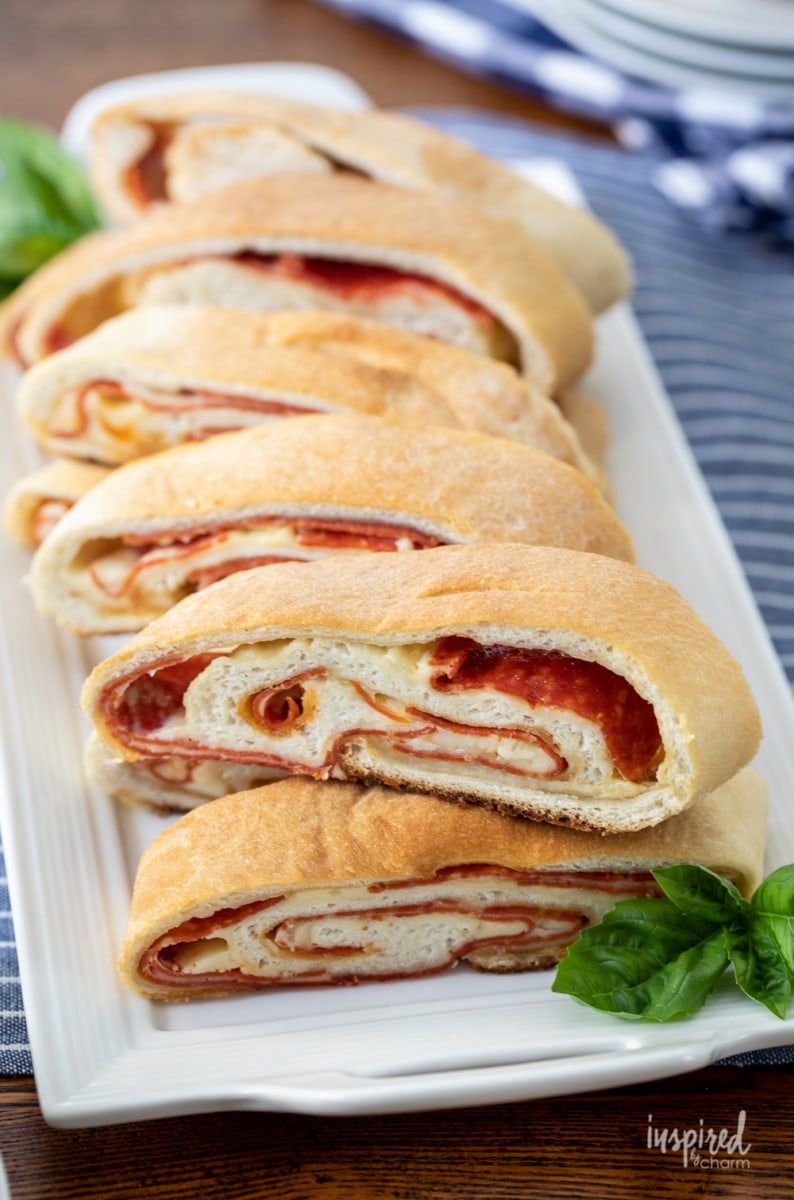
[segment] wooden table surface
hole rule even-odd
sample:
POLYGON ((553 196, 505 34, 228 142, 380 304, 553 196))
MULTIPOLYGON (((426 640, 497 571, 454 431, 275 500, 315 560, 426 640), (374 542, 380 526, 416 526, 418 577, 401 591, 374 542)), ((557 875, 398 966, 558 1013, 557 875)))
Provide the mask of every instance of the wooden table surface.
MULTIPOLYGON (((284 1200, 514 1200, 529 1195, 555 1200, 707 1196, 783 1200, 794 1194, 794 1071, 790 1068, 746 1069, 714 1067, 677 1078, 608 1092, 507 1105, 385 1117, 325 1119, 288 1114, 227 1113, 77 1131, 52 1130, 41 1120, 32 1079, 0 1079, 0 1144, 14 1200, 121 1200, 132 1196, 147 1200, 251 1200, 271 1196, 284 1200), (745 1158, 687 1161, 672 1146, 672 1130, 727 1129, 734 1134, 743 1111, 745 1158), (656 1131, 670 1130, 667 1152, 647 1145, 649 1122, 656 1131)), ((271 60, 322 62, 347 72, 382 106, 414 104, 467 105, 609 138, 608 131, 555 114, 528 97, 467 77, 371 26, 360 25, 304 0, 1 0, 0 5, 0 112, 59 125, 72 102, 89 88, 116 76, 202 64, 271 60)))

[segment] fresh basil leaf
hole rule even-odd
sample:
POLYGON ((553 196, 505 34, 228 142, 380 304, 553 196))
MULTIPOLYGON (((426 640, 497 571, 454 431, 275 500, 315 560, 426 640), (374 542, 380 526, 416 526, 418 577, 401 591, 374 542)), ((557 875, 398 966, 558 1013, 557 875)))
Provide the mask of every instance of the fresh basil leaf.
POLYGON ((75 237, 72 227, 63 227, 53 223, 46 229, 39 223, 38 227, 25 227, 21 222, 11 229, 4 227, 0 220, 0 278, 9 281, 20 282, 45 262, 74 241, 75 237))
POLYGON ((728 954, 721 926, 691 917, 686 920, 671 901, 641 898, 621 901, 597 924, 584 930, 558 966, 552 991, 570 994, 589 1006, 627 1018, 663 1021, 691 1014, 701 1006, 728 964, 728 954))
POLYGON ((705 867, 692 864, 685 864, 654 870, 652 874, 666 895, 682 913, 717 923, 729 922, 749 909, 748 903, 733 884, 705 867))
POLYGON ((20 121, 0 119, 0 276, 5 294, 49 259, 86 233, 98 227, 99 221, 90 190, 81 170, 62 149, 53 135, 43 128, 20 121))
POLYGON ((600 923, 584 928, 574 945, 578 946, 583 943, 620 945, 635 949, 647 949, 665 960, 687 948, 700 939, 709 936, 717 926, 710 922, 684 920, 681 913, 671 901, 659 898, 631 897, 620 901, 604 915, 600 923))
POLYGON ((737 982, 745 994, 763 1004, 778 1017, 785 1018, 792 990, 790 970, 780 951, 780 947, 769 919, 763 914, 753 914, 749 921, 726 930, 726 940, 729 954, 737 982))
POLYGON ((706 868, 687 864, 653 871, 666 896, 664 900, 636 898, 619 902, 597 925, 584 929, 557 969, 552 991, 566 993, 593 1007, 625 1017, 663 1021, 691 1014, 702 1005, 728 964, 732 964, 736 983, 746 994, 780 1017, 785 1017, 794 985, 794 864, 773 872, 759 887, 750 902, 745 901, 734 885, 706 868))
POLYGON ((753 926, 757 922, 762 923, 765 930, 775 942, 779 954, 789 975, 794 976, 794 923, 791 918, 769 913, 759 913, 753 917, 753 926))
POLYGON ((723 932, 718 930, 706 940, 698 943, 667 964, 649 984, 648 991, 649 1005, 641 1015, 646 1019, 662 1021, 689 1016, 702 1006, 728 965, 728 955, 723 932))
POLYGON ((14 192, 20 192, 42 212, 65 217, 83 230, 99 226, 99 218, 90 188, 83 172, 76 162, 65 152, 51 132, 37 125, 13 119, 0 119, 0 190, 8 187, 14 192))
POLYGON ((0 217, 13 222, 23 216, 35 215, 40 221, 64 221, 79 226, 68 205, 61 197, 53 181, 38 170, 34 164, 22 158, 11 158, 7 156, 0 159, 3 169, 2 186, 0 190, 0 217))
POLYGON ((752 898, 752 906, 758 911, 772 912, 788 916, 794 916, 794 863, 781 867, 770 874, 758 887, 752 898))
POLYGON ((765 915, 767 928, 775 939, 789 972, 794 975, 794 863, 782 867, 771 873, 762 883, 752 897, 751 905, 754 912, 765 915))

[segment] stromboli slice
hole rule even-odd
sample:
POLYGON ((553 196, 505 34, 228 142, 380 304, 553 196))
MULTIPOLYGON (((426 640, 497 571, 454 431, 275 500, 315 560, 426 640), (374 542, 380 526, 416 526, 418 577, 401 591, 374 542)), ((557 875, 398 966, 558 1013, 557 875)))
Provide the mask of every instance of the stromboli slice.
POLYGON ((544 248, 581 291, 594 311, 601 311, 627 292, 632 278, 628 258, 611 233, 591 215, 563 203, 459 139, 405 115, 374 109, 351 112, 276 97, 228 92, 194 92, 183 96, 140 99, 109 109, 98 118, 92 130, 91 175, 100 203, 114 220, 124 223, 137 219, 154 203, 192 199, 232 182, 281 171, 319 173, 351 170, 389 184, 432 190, 472 201, 492 214, 513 219, 544 248))
POLYGON ((305 416, 220 436, 141 459, 112 472, 71 510, 35 555, 30 580, 34 603, 77 634, 136 631, 190 593, 236 571, 289 559, 306 560, 353 551, 400 552, 451 543, 516 542, 565 546, 631 560, 634 553, 627 533, 599 492, 577 470, 527 446, 481 434, 430 427, 414 427, 356 415, 305 416))
POLYGON ((659 823, 714 789, 751 760, 760 739, 759 715, 738 663, 675 591, 647 571, 603 556, 547 547, 486 545, 437 547, 417 554, 354 555, 254 569, 228 578, 183 601, 93 670, 84 688, 84 707, 113 752, 128 760, 170 757, 250 763, 323 778, 354 778, 487 804, 527 817, 616 833, 659 823))
POLYGON ((115 464, 211 434, 317 411, 391 415, 419 424, 466 428, 520 441, 551 453, 596 478, 597 473, 556 405, 528 385, 510 366, 376 322, 328 313, 257 313, 203 306, 154 306, 129 311, 103 324, 95 332, 33 367, 23 376, 18 393, 18 409, 29 430, 48 451, 115 464))
POLYGON ((4 517, 6 530, 12 538, 29 547, 38 547, 62 518, 87 492, 108 475, 107 468, 94 463, 63 459, 54 461, 18 479, 9 492, 5 502, 4 517))
POLYGON ((510 221, 489 217, 466 203, 438 195, 395 188, 346 175, 282 176, 234 185, 191 204, 167 206, 129 229, 92 234, 50 261, 15 292, 0 311, 5 343, 27 366, 85 334, 113 315, 144 303, 213 303, 242 310, 328 309, 368 316, 514 363, 548 395, 580 375, 590 361, 593 341, 592 320, 581 298, 551 260, 510 221))
POLYGON ((761 879, 766 821, 765 786, 759 776, 747 769, 713 794, 655 829, 606 839, 578 831, 533 824, 468 806, 447 804, 435 798, 349 784, 293 779, 216 801, 181 818, 147 847, 138 870, 119 965, 125 983, 150 999, 177 1000, 280 985, 347 983, 424 976, 464 960, 484 971, 510 972, 544 968, 557 962, 584 925, 598 921, 621 897, 658 894, 652 868, 697 861, 730 878, 747 897, 761 879))

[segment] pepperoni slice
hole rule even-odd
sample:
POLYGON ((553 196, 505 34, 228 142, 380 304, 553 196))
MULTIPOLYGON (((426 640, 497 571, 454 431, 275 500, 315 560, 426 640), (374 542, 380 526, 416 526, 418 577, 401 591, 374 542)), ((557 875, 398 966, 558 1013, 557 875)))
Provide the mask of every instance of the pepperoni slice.
POLYGON ((617 769, 624 778, 633 782, 652 777, 661 753, 661 735, 652 705, 641 697, 625 679, 598 663, 574 658, 556 650, 526 649, 497 645, 483 646, 467 638, 454 636, 442 639, 431 661, 433 686, 442 691, 488 688, 521 697, 532 707, 550 707, 571 711, 599 726, 617 769))
POLYGON ((290 687, 278 687, 261 691, 255 695, 251 701, 251 714, 255 721, 270 733, 285 732, 296 724, 303 715, 303 705, 304 689, 301 684, 294 684, 290 687))
POLYGON ((372 552, 397 551, 400 542, 409 543, 412 549, 431 548, 442 544, 441 540, 433 535, 424 533, 408 527, 385 524, 328 520, 317 520, 309 522, 302 521, 295 524, 295 536, 299 544, 309 547, 321 547, 329 549, 360 549, 372 552))
POLYGON ((153 675, 143 674, 134 679, 124 691, 119 708, 119 715, 126 728, 133 734, 146 734, 158 729, 170 719, 182 712, 184 695, 191 683, 217 655, 204 654, 160 668, 153 675))
POLYGON ((212 566, 196 569, 187 576, 186 582, 195 585, 197 590, 201 590, 213 583, 239 572, 262 566, 273 565, 291 561, 300 561, 287 556, 267 555, 233 558, 212 566))
MULTIPOLYGON (((473 937, 449 949, 445 959, 428 968, 408 966, 386 973, 357 970, 356 946, 312 946, 296 955, 296 968, 282 978, 251 975, 239 968, 201 972, 182 972, 178 961, 181 948, 187 943, 212 937, 224 929, 284 899, 279 896, 262 902, 254 902, 236 909, 223 909, 208 917, 189 920, 158 939, 143 952, 139 961, 140 973, 150 980, 186 990, 215 985, 253 989, 289 984, 354 984, 364 977, 374 982, 400 978, 418 978, 438 973, 476 949, 488 946, 528 947, 563 941, 569 944, 586 922, 578 912, 543 908, 528 904, 470 907, 456 900, 438 897, 417 903, 389 908, 353 909, 334 913, 333 917, 383 920, 397 920, 422 915, 458 913, 491 921, 523 925, 523 931, 473 937), (321 959, 334 956, 351 959, 351 973, 331 974, 321 966, 321 959), (544 922, 553 921, 552 930, 544 929, 544 922), (308 955, 316 961, 306 962, 308 955)), ((306 921, 317 918, 296 916, 282 921, 268 935, 288 955, 292 947, 294 931, 306 921)))

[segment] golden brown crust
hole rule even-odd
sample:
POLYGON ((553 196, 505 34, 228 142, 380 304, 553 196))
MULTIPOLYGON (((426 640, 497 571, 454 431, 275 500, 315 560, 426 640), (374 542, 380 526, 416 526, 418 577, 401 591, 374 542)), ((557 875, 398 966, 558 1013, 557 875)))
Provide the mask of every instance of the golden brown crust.
POLYGON ((136 101, 106 111, 95 124, 92 157, 92 177, 101 201, 117 219, 128 220, 134 215, 119 184, 119 168, 141 156, 141 144, 129 135, 147 121, 171 127, 208 115, 262 122, 284 131, 341 164, 390 184, 439 190, 449 195, 475 202, 494 215, 516 220, 530 237, 538 241, 579 288, 594 311, 599 312, 626 294, 632 282, 628 257, 610 232, 590 214, 566 205, 462 141, 406 115, 374 109, 353 112, 331 109, 275 97, 227 92, 196 92, 181 96, 136 101))
POLYGON ((744 895, 750 896, 762 877, 767 805, 765 783, 752 771, 747 769, 683 813, 650 830, 604 838, 596 835, 512 819, 478 808, 382 788, 295 778, 212 802, 191 812, 158 836, 145 851, 138 870, 120 963, 126 982, 139 987, 135 972, 141 952, 161 935, 187 919, 307 887, 428 878, 445 867, 484 863, 516 870, 641 871, 682 862, 697 862, 733 879, 744 895))
POLYGON ((377 322, 338 314, 286 312, 271 314, 198 306, 149 306, 119 315, 67 349, 39 363, 24 375, 19 391, 20 410, 34 435, 49 445, 51 434, 44 414, 61 391, 102 377, 169 390, 187 387, 271 398, 279 397, 374 415, 393 415, 422 424, 434 424, 480 431, 533 445, 593 475, 595 471, 573 431, 555 405, 531 387, 511 367, 458 348, 377 322))
POLYGON ((248 251, 263 253, 289 252, 376 263, 426 275, 485 305, 505 326, 517 341, 523 372, 550 393, 577 377, 591 361, 593 333, 589 314, 579 296, 551 260, 509 221, 490 217, 465 202, 431 193, 394 188, 347 175, 284 176, 234 185, 191 204, 166 206, 130 229, 92 234, 44 266, 9 299, 0 311, 0 326, 6 334, 20 321, 16 340, 26 362, 35 361, 46 353, 46 333, 78 299, 84 306, 73 330, 80 335, 130 305, 122 290, 127 275, 151 266, 180 263, 197 256, 233 254, 248 251))
POLYGON ((221 582, 175 606, 93 671, 84 690, 84 705, 103 737, 123 755, 106 726, 99 706, 103 689, 129 672, 145 670, 160 659, 165 645, 180 659, 219 648, 310 634, 384 645, 424 642, 455 633, 489 644, 540 645, 598 661, 627 678, 654 706, 666 753, 658 781, 679 808, 715 788, 752 760, 760 737, 759 715, 738 663, 672 587, 642 569, 598 555, 543 547, 497 545, 441 547, 414 555, 371 555, 257 569, 221 582))
POLYGON ((80 539, 134 532, 155 536, 246 516, 297 514, 355 518, 356 510, 376 510, 384 519, 436 533, 449 541, 524 541, 567 546, 631 560, 631 541, 614 513, 580 472, 533 448, 488 435, 433 427, 409 427, 382 418, 338 414, 294 418, 193 443, 141 459, 110 473, 77 505, 57 535, 77 545, 80 539))

